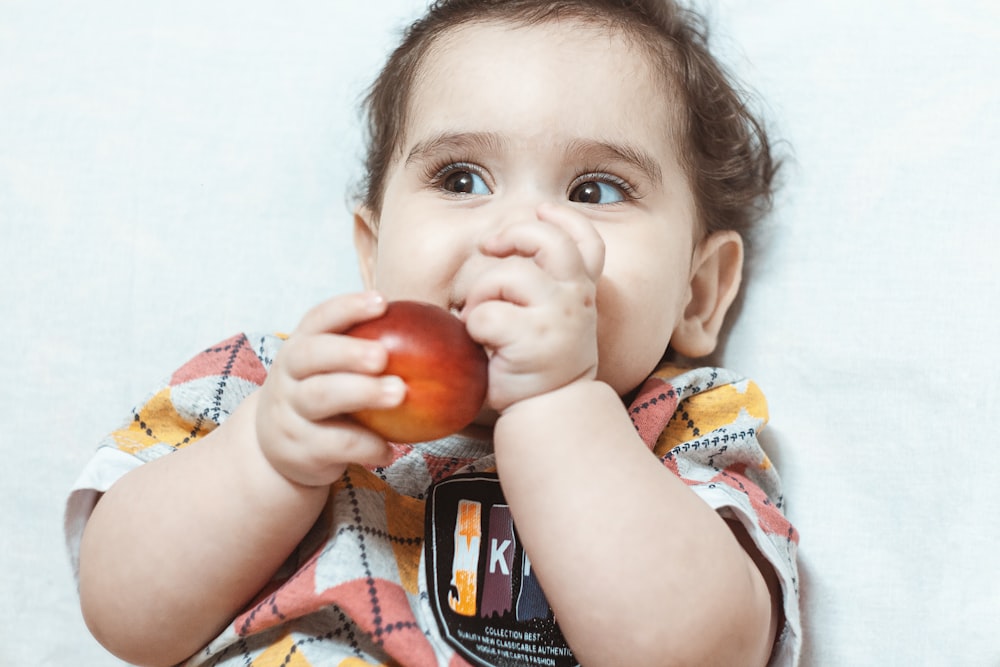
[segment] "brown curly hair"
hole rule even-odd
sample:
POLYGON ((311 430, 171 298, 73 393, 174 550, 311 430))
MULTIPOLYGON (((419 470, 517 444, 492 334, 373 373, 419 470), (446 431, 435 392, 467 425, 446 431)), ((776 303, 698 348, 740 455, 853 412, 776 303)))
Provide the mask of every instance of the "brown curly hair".
POLYGON ((444 32, 457 26, 480 23, 504 23, 527 26, 567 19, 595 25, 627 37, 645 49, 671 89, 681 97, 680 133, 683 163, 697 202, 699 222, 704 233, 734 229, 748 242, 756 222, 770 209, 777 166, 764 126, 748 108, 745 95, 708 49, 708 31, 702 16, 669 0, 436 0, 421 19, 411 25, 368 92, 363 107, 367 115, 367 154, 360 198, 378 220, 388 168, 402 147, 412 87, 425 56, 444 32))

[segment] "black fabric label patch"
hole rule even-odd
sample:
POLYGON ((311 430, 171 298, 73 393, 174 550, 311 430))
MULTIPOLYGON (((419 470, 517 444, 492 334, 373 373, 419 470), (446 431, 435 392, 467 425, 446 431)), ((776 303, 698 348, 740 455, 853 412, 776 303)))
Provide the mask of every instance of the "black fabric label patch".
POLYGON ((449 477, 432 487, 425 515, 426 575, 431 605, 442 633, 451 646, 473 664, 491 667, 547 666, 574 667, 578 665, 561 632, 520 542, 496 474, 475 473, 449 477))

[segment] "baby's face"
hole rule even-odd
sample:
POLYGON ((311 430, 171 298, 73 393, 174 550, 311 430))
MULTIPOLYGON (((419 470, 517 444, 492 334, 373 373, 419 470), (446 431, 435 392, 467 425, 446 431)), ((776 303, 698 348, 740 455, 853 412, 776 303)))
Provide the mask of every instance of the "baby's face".
POLYGON ((425 62, 414 89, 399 158, 388 172, 376 245, 370 254, 360 248, 373 285, 391 299, 412 298, 460 309, 469 286, 492 261, 477 250, 480 239, 515 221, 535 220, 538 204, 549 202, 569 207, 592 224, 605 243, 605 264, 597 286, 599 377, 623 394, 636 387, 658 363, 687 304, 695 225, 695 203, 674 143, 676 103, 642 53, 621 39, 571 21, 519 28, 495 24, 466 26, 442 36, 425 62))

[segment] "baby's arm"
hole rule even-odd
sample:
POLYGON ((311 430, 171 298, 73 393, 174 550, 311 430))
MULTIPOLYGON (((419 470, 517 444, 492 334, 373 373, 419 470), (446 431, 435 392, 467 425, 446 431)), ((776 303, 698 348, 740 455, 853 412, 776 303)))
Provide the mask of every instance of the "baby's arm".
POLYGON ((127 474, 100 499, 84 531, 80 555, 80 596, 86 622, 99 641, 122 658, 139 665, 173 665, 194 653, 212 639, 264 586, 313 525, 327 501, 330 486, 350 462, 383 463, 388 453, 386 442, 363 428, 336 416, 364 407, 392 407, 402 400, 404 388, 398 379, 378 378, 388 359, 380 344, 333 334, 384 312, 385 303, 369 294, 333 298, 312 310, 281 349, 262 388, 246 399, 227 421, 203 439, 127 474))
POLYGON ((629 664, 764 665, 768 660, 776 622, 768 582, 723 519, 653 456, 638 435, 618 394, 608 385, 596 380, 596 280, 601 268, 592 230, 569 211, 550 211, 539 217, 551 223, 509 227, 483 251, 513 260, 484 278, 472 297, 467 319, 471 333, 492 349, 489 398, 501 413, 494 434, 498 470, 517 529, 565 635, 581 664, 617 664, 627 655, 629 664))
POLYGON ((614 391, 606 384, 587 380, 521 402, 499 419, 495 435, 498 470, 511 511, 535 570, 565 634, 581 664, 614 664, 626 655, 631 665, 766 665, 777 622, 768 585, 750 554, 743 550, 725 521, 655 458, 640 439, 614 391))

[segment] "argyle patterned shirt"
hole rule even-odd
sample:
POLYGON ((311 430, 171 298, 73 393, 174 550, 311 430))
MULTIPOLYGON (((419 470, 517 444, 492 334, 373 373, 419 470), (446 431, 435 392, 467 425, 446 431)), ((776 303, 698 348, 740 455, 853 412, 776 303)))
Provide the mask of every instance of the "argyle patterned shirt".
MULTIPOLYGON (((395 460, 383 469, 352 465, 331 490, 329 502, 317 523, 265 590, 214 640, 185 664, 189 666, 296 667, 391 665, 440 666, 475 665, 576 665, 520 545, 496 477, 491 443, 452 436, 435 442, 395 446, 395 460)), ((785 624, 775 645, 770 665, 797 665, 801 644, 796 557, 798 534, 784 515, 779 477, 756 439, 767 418, 766 401, 755 383, 720 368, 683 369, 663 366, 647 380, 628 409, 634 425, 656 458, 725 518, 740 521, 777 575, 782 587, 785 624)), ((128 422, 106 438, 76 484, 67 503, 66 532, 70 553, 76 568, 80 535, 99 494, 132 468, 194 442, 221 424, 243 399, 261 385, 283 340, 281 336, 240 334, 198 354, 134 410, 128 422)))

